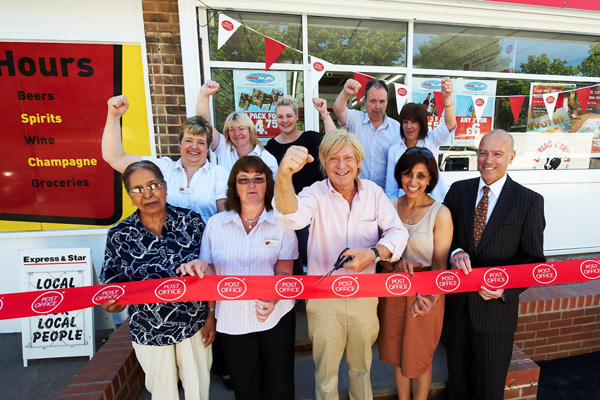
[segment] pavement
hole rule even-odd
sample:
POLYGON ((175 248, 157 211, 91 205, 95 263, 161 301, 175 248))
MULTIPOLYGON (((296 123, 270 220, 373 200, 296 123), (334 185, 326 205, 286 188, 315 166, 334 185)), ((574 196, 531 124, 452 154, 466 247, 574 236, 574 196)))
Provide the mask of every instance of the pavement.
MULTIPOLYGON (((25 399, 48 400, 55 399, 88 361, 88 357, 77 357, 31 360, 28 367, 23 366, 20 332, 0 334, 0 375, 2 379, 0 389, 0 400, 18 400, 25 399)), ((538 396, 539 400, 600 400, 600 380, 598 376, 600 369, 600 351, 578 356, 537 363, 541 368, 538 396)), ((314 368, 310 353, 299 353, 296 357, 296 391, 298 400, 310 399, 314 398, 314 368)), ((393 393, 394 383, 392 366, 380 363, 375 349, 374 360, 371 374, 374 392, 380 395, 393 393)), ((211 400, 234 400, 233 392, 226 389, 218 377, 213 376, 211 380, 211 400)), ((447 374, 445 368, 443 346, 437 350, 434 362, 434 382, 445 382, 447 374)), ((340 369, 340 386, 342 395, 347 393, 347 378, 345 361, 340 369)), ((96 331, 96 348, 100 347, 110 332, 109 330, 96 331)), ((298 330, 304 330, 305 318, 298 312, 298 330)), ((145 391, 140 395, 139 400, 150 400, 150 394, 145 391)))

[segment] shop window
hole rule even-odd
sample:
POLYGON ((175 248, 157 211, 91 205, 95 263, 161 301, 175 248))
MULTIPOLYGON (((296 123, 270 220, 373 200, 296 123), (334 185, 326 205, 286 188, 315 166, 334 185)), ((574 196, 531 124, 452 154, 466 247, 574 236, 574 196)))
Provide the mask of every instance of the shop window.
POLYGON ((302 33, 300 16, 260 13, 253 13, 226 11, 226 15, 236 20, 242 24, 221 48, 217 50, 218 30, 218 14, 214 11, 208 11, 208 27, 210 46, 210 58, 214 61, 259 62, 265 62, 264 35, 283 43, 288 46, 277 59, 277 63, 291 63, 298 64, 302 63, 302 54, 295 50, 302 51, 302 33), (257 33, 247 28, 255 29, 257 33))
POLYGON ((588 76, 600 76, 600 37, 557 33, 533 32, 518 30, 438 25, 418 23, 414 28, 414 66, 418 68, 466 70, 498 72, 510 72, 551 75, 588 76))
MULTIPOLYGON (((592 83, 580 83, 515 80, 499 80, 480 78, 454 78, 454 99, 457 121, 456 132, 440 150, 440 168, 445 171, 475 170, 477 150, 481 136, 493 129, 503 129, 511 133, 515 141, 516 158, 510 168, 514 170, 539 170, 600 168, 600 87, 592 83), (524 96, 522 104, 512 107, 510 97, 524 96), (516 123, 513 111, 517 113, 516 123), (585 113, 583 107, 587 99, 585 113), (583 93, 576 89, 584 89, 583 93)), ((430 129, 445 121, 443 114, 431 103, 434 99, 433 91, 439 90, 439 77, 415 76, 412 82, 412 101, 425 104, 428 108, 428 121, 430 129)))
POLYGON ((213 97, 214 116, 215 126, 219 132, 222 132, 226 117, 233 111, 246 112, 254 122, 257 129, 257 135, 264 144, 270 138, 279 133, 274 114, 277 97, 284 95, 292 95, 296 100, 299 107, 299 114, 298 129, 304 130, 303 73, 299 71, 274 71, 266 72, 262 70, 239 70, 212 68, 211 73, 212 79, 220 84, 220 89, 213 97), (246 78, 249 74, 261 78, 267 77, 263 86, 259 80, 252 80, 251 85, 246 78))
POLYGON ((308 17, 308 48, 309 54, 320 58, 328 62, 338 65, 366 65, 389 66, 406 66, 406 40, 407 22, 378 21, 361 19, 349 19, 322 17, 308 17))

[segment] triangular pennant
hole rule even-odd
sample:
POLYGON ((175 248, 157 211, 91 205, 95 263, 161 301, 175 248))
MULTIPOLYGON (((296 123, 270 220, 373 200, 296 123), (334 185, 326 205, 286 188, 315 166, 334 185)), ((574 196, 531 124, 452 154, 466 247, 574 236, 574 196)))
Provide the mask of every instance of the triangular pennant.
POLYGON ((220 49, 227 41, 239 27, 241 24, 237 21, 229 17, 222 13, 219 14, 218 38, 218 42, 217 49, 220 49))
POLYGON ((267 72, 272 65, 277 59, 282 52, 287 46, 275 40, 265 36, 265 58, 266 70, 267 72))
POLYGON ((583 87, 585 88, 576 89, 577 97, 578 100, 584 114, 586 113, 587 106, 590 94, 590 87, 583 87))
POLYGON ((518 119, 525 99, 525 96, 509 96, 509 100, 515 123, 516 124, 518 123, 518 119))
POLYGON ((562 108, 564 104, 564 100, 565 94, 564 92, 559 92, 558 95, 556 105, 556 109, 562 108))
POLYGON ((311 77, 313 88, 317 86, 320 80, 326 71, 330 68, 331 64, 323 60, 313 56, 311 56, 311 67, 312 65, 311 77))
POLYGON ((407 99, 411 97, 411 90, 410 86, 402 84, 394 83, 395 91, 396 95, 396 99, 398 114, 400 114, 402 107, 406 104, 407 100, 407 99))
POLYGON ((472 95, 472 100, 474 105, 474 109, 477 122, 478 124, 482 116, 483 112, 488 100, 488 96, 472 95))
POLYGON ((445 110, 443 95, 441 91, 434 91, 434 101, 437 112, 437 116, 441 117, 443 114, 445 110))
POLYGON ((558 95, 558 93, 554 92, 550 93, 543 93, 542 95, 548 114, 550 120, 552 120, 554 111, 556 106, 556 102, 558 95))
POLYGON ((371 76, 355 72, 354 73, 354 79, 360 83, 361 84, 361 88, 359 90, 357 94, 357 102, 360 102, 365 92, 366 84, 368 82, 374 77, 371 77, 371 76))

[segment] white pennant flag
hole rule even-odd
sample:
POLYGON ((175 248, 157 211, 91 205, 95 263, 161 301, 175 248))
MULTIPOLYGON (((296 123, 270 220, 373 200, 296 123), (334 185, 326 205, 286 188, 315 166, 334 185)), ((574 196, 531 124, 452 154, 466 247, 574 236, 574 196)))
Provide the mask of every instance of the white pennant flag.
POLYGON ((241 24, 237 21, 229 17, 222 13, 220 13, 219 16, 218 39, 218 45, 217 49, 220 49, 233 34, 237 30, 241 24))
POLYGON ((483 112, 488 100, 488 96, 472 95, 472 99, 477 123, 479 123, 480 119, 482 116, 483 112))
POLYGON ((549 119, 552 120, 552 118, 556 105, 558 97, 558 93, 556 92, 554 93, 546 93, 542 94, 543 99, 548 113, 549 119))
POLYGON ((401 110, 406 103, 409 97, 410 99, 411 95, 411 91, 410 86, 402 84, 394 83, 396 95, 396 99, 398 114, 400 114, 401 110))
POLYGON ((311 56, 311 64, 312 66, 311 77, 313 88, 317 86, 320 80, 326 71, 330 68, 331 64, 323 60, 313 56, 311 56))

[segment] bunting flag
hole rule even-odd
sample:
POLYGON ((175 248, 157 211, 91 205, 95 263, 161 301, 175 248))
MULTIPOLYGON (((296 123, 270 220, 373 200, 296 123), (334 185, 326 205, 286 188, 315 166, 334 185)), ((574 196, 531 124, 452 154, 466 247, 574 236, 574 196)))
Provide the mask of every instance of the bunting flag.
POLYGON ((550 93, 543 93, 542 95, 548 114, 549 119, 552 120, 553 114, 556 106, 558 94, 557 92, 554 92, 550 93))
POLYGON ((590 87, 583 87, 585 88, 576 89, 577 97, 580 105, 584 114, 586 113, 587 107, 588 102, 590 94, 590 87))
POLYGON ((475 95, 470 97, 472 97, 477 124, 479 122, 488 101, 488 96, 483 96, 475 95))
POLYGON ((320 80, 326 71, 330 68, 331 64, 317 57, 311 56, 311 67, 312 65, 311 77, 313 88, 317 86, 320 80))
POLYGON ((409 97, 410 99, 411 95, 411 90, 410 86, 402 84, 394 83, 395 91, 396 95, 396 99, 398 114, 400 114, 401 110, 406 103, 409 97))
POLYGON ((365 92, 365 88, 367 83, 368 82, 374 78, 370 76, 356 72, 354 72, 354 79, 360 83, 361 87, 358 92, 356 98, 357 96, 357 103, 360 102, 365 92))
POLYGON ((437 116, 440 117, 444 114, 445 110, 443 95, 441 91, 434 91, 434 101, 437 112, 437 116))
POLYGON ((222 13, 219 14, 218 38, 218 42, 217 49, 220 49, 235 32, 241 24, 237 21, 229 17, 222 13))
POLYGON ((564 92, 559 92, 558 95, 556 103, 556 109, 562 108, 564 104, 564 100, 565 94, 564 92))
POLYGON ((515 123, 516 124, 518 123, 518 119, 525 99, 525 96, 509 96, 509 100, 511 108, 515 123))
POLYGON ((267 72, 274 62, 275 62, 282 52, 287 46, 275 40, 265 36, 265 56, 266 70, 267 72))

